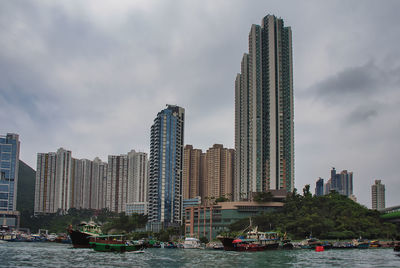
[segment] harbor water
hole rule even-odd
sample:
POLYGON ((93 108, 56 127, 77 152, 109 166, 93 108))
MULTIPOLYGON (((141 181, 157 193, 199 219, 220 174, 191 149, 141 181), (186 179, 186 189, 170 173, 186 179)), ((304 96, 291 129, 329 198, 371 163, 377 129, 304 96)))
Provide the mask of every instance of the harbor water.
POLYGON ((391 248, 328 250, 321 252, 310 250, 278 250, 258 252, 233 252, 218 250, 180 249, 147 249, 142 253, 131 252, 121 253, 102 253, 96 252, 91 249, 74 249, 70 245, 46 242, 39 243, 19 242, 9 242, 0 245, 0 267, 86 267, 202 267, 340 267, 400 267, 400 254, 391 248))

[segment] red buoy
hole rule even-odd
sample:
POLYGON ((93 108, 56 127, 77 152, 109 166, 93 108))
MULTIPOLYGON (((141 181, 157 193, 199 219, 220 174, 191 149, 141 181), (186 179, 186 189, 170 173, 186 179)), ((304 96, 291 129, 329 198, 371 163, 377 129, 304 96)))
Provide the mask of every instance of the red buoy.
POLYGON ((322 246, 316 246, 316 247, 315 251, 318 252, 320 252, 324 251, 324 247, 322 246))

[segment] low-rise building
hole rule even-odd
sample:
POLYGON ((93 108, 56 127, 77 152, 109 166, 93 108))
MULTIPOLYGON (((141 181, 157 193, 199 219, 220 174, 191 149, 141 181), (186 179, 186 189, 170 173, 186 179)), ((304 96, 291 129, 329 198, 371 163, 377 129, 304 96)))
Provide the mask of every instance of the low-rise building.
POLYGON ((228 230, 229 225, 241 219, 250 217, 265 212, 270 212, 283 207, 284 203, 280 201, 276 201, 261 203, 250 201, 242 201, 240 202, 222 202, 212 205, 205 205, 201 206, 187 207, 185 211, 185 236, 196 237, 205 237, 211 241, 213 239, 220 233, 228 230))

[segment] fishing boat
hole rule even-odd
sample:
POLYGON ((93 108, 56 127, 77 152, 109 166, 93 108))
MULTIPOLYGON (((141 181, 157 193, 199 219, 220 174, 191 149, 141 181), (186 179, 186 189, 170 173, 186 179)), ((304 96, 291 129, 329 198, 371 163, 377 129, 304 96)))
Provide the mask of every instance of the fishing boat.
POLYGON ((96 224, 92 221, 91 221, 87 223, 86 222, 82 222, 73 229, 72 225, 69 226, 67 230, 71 240, 71 242, 74 248, 88 248, 90 247, 89 240, 90 237, 95 237, 101 235, 102 232, 100 226, 96 224))
POLYGON ((273 250, 278 248, 280 240, 279 235, 275 232, 262 232, 258 231, 258 227, 256 227, 247 232, 245 238, 239 238, 235 239, 232 243, 234 247, 237 251, 256 251, 273 250))
POLYGON ((130 241, 126 239, 125 235, 98 235, 100 236, 95 236, 90 238, 90 242, 89 243, 91 246, 95 251, 104 252, 123 252, 136 251, 142 249, 142 245, 139 244, 133 241, 130 241))

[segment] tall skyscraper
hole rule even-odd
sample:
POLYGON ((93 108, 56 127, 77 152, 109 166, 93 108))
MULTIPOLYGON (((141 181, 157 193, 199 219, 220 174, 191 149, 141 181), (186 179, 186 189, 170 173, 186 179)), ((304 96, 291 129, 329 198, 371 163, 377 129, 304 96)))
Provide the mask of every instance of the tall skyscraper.
POLYGON ((184 148, 183 174, 183 199, 191 199, 200 196, 202 179, 204 175, 201 168, 201 160, 202 150, 198 149, 193 149, 193 145, 186 145, 184 148))
POLYGON ((324 195, 324 179, 320 178, 319 178, 316 183, 315 194, 316 196, 320 196, 324 195))
POLYGON ((383 184, 381 184, 381 180, 375 180, 375 184, 371 186, 372 200, 372 209, 379 210, 385 208, 385 185, 383 184))
POLYGON ((223 148, 223 144, 214 144, 213 147, 209 148, 206 153, 207 171, 206 177, 207 176, 208 191, 208 196, 204 197, 204 199, 209 198, 213 198, 224 197, 232 200, 233 196, 233 189, 234 167, 234 155, 235 153, 233 149, 223 148))
POLYGON ((0 138, 0 225, 4 225, 17 227, 19 214, 16 210, 17 202, 17 193, 18 177, 19 159, 20 143, 18 134, 7 133, 5 136, 1 135, 0 138))
POLYGON ((149 195, 148 218, 150 223, 162 223, 166 226, 181 223, 182 219, 182 178, 184 139, 184 109, 180 107, 172 105, 167 105, 167 108, 158 113, 151 128, 150 147, 149 176, 149 195))
POLYGON ((244 53, 241 64, 241 73, 236 76, 235 85, 235 144, 236 154, 235 177, 235 200, 251 198, 253 193, 276 189, 285 189, 292 192, 294 188, 294 130, 292 48, 292 35, 290 27, 284 27, 283 20, 272 15, 268 15, 262 19, 261 25, 252 25, 249 35, 249 53, 244 53))

